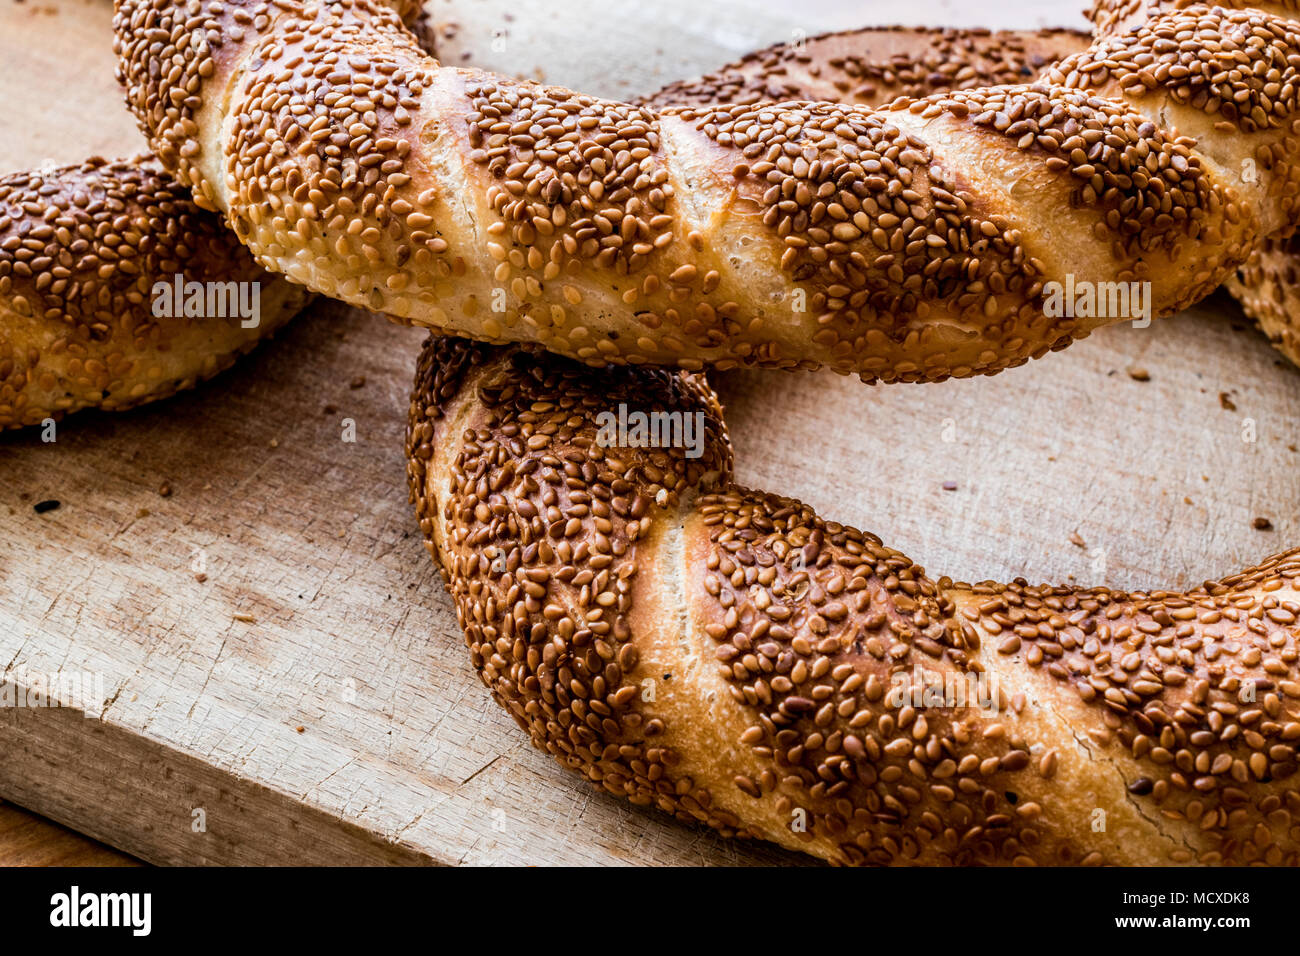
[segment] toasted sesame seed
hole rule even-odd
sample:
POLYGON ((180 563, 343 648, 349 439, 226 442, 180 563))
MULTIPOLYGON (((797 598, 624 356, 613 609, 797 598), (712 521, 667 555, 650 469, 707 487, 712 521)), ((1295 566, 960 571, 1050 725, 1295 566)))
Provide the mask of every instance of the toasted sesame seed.
POLYGON ((731 80, 666 92, 663 108, 610 102, 552 87, 441 67, 423 54, 392 10, 347 2, 270 16, 218 5, 192 11, 173 0, 123 0, 115 15, 116 45, 128 98, 164 165, 194 187, 200 203, 223 209, 241 240, 296 282, 398 319, 492 341, 521 340, 591 363, 831 368, 872 381, 932 381, 998 372, 1067 345, 1104 320, 1047 315, 1044 289, 1058 267, 1038 239, 990 206, 948 140, 979 141, 992 151, 1031 156, 1044 167, 1052 198, 1079 224, 1079 243, 1111 253, 1118 280, 1143 280, 1156 261, 1188 273, 1185 281, 1156 284, 1152 315, 1170 315, 1207 294, 1245 261, 1261 238, 1290 227, 1290 201, 1264 202, 1300 188, 1300 165, 1287 161, 1297 41, 1282 18, 1236 9, 1211 16, 1164 7, 1127 33, 1104 37, 1032 82, 1040 68, 1082 44, 1067 32, 1000 39, 972 31, 919 36, 920 55, 874 66, 845 57, 824 74, 835 92, 823 103, 767 97, 801 77, 816 85, 803 50, 759 54, 731 80), (798 335, 770 317, 738 255, 701 269, 717 229, 676 197, 670 148, 708 157, 753 223, 752 235, 780 265, 786 290, 799 295, 798 335), (1253 137, 1260 177, 1249 189, 1203 164, 1191 141, 1150 121, 1142 99, 1155 89, 1181 111, 1196 110, 1253 137), (197 133, 210 78, 224 91, 234 64, 245 64, 221 156, 205 162, 197 133), (409 160, 432 148, 464 155, 467 184, 489 212, 481 230, 469 228, 442 175, 409 160), (916 97, 874 110, 860 104, 899 94, 916 97), (211 161, 221 163, 229 189, 209 183, 211 161), (728 106, 698 90, 745 92, 728 106), (1218 69, 1242 56, 1260 70, 1218 69), (431 122, 430 109, 456 121, 431 122))

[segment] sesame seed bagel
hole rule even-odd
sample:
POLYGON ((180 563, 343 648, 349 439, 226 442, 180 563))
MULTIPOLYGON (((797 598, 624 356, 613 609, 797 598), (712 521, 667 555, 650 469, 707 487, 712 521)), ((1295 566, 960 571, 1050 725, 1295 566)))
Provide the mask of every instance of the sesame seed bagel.
POLYGON ((640 102, 658 109, 725 103, 743 105, 801 100, 834 102, 880 107, 899 97, 922 97, 935 93, 994 85, 1032 82, 1049 66, 1090 46, 1091 33, 1061 28, 1031 31, 895 27, 876 27, 818 35, 795 43, 780 43, 750 54, 703 77, 672 83, 640 102))
POLYGON ((481 680, 539 747, 609 792, 739 836, 760 838, 837 863, 868 864, 1294 864, 1300 851, 1300 795, 1295 788, 1300 721, 1299 639, 1300 551, 1291 551, 1233 577, 1184 593, 960 583, 933 577, 871 535, 823 519, 796 501, 734 485, 730 443, 717 401, 702 376, 654 369, 592 370, 555 356, 431 337, 418 367, 407 439, 410 485, 422 532, 442 571, 481 680), (679 447, 631 447, 602 439, 602 413, 621 405, 658 414, 697 416, 698 457, 679 447))
POLYGON ((147 156, 113 163, 95 157, 79 165, 17 173, 0 178, 0 430, 31 425, 91 406, 115 412, 169 396, 223 370, 298 313, 310 297, 308 291, 260 268, 216 215, 199 209, 184 189, 147 156), (245 328, 246 316, 154 316, 155 283, 172 284, 179 274, 185 282, 259 283, 258 324, 245 328))
MULTIPOLYGON (((1097 35, 1111 35, 1127 32, 1147 19, 1164 13, 1182 11, 1199 5, 1193 0, 1094 0, 1093 6, 1088 12, 1097 35)), ((1224 0, 1215 6, 1237 10, 1251 8, 1284 17, 1294 18, 1300 11, 1300 0, 1224 0)))
POLYGON ((163 163, 193 187, 200 203, 222 211, 262 264, 319 292, 435 329, 495 342, 522 341, 593 363, 833 368, 872 381, 920 381, 998 371, 1065 345, 1115 316, 1079 316, 1045 307, 1048 282, 1151 282, 1150 314, 1167 315, 1206 295, 1244 261, 1260 239, 1291 229, 1297 167, 1292 163, 1300 24, 1277 14, 1204 5, 1165 11, 1071 59, 1042 84, 964 90, 877 110, 840 103, 683 107, 660 111, 439 64, 423 54, 391 9, 372 0, 240 0, 207 7, 173 0, 118 0, 115 42, 128 100, 163 163), (1247 155, 1258 161, 1260 176, 1243 182, 1237 167, 1247 155))
MULTIPOLYGON (((312 298, 311 292, 259 267, 218 215, 197 206, 189 189, 177 183, 152 156, 110 162, 96 156, 79 165, 20 172, 0 178, 0 430, 38 424, 87 407, 116 412, 171 396, 221 372, 296 315, 312 298), (157 283, 173 287, 172 308, 155 313, 157 283), (257 317, 231 313, 232 295, 243 305, 257 304, 257 317), (205 287, 202 316, 192 294, 185 291, 193 282, 205 287)), ((423 47, 432 53, 437 35, 418 0, 394 0, 394 5, 423 47)))
MULTIPOLYGON (((871 28, 816 36, 801 42, 773 45, 698 79, 671 84, 644 101, 655 106, 831 99, 870 106, 887 103, 900 96, 921 97, 937 92, 1019 81, 1038 76, 1044 67, 1088 48, 1092 36, 1081 31, 1049 30, 1032 32, 907 28, 871 28)), ((1300 299, 1292 292, 1300 262, 1300 246, 1292 240, 1267 240, 1225 284, 1225 290, 1235 297, 1270 340, 1291 362, 1300 364, 1300 299)), ((1113 31, 1115 10, 1100 10, 1096 15, 1108 33, 1113 31)), ((1130 16, 1140 5, 1126 4, 1130 16)))

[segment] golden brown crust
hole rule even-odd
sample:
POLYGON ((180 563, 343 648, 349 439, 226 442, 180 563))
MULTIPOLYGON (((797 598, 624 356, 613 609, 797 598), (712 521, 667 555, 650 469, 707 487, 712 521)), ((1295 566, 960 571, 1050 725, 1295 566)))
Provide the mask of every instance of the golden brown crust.
POLYGON ((455 339, 431 339, 420 363, 407 442, 411 487, 421 500, 419 525, 430 542, 437 541, 445 580, 458 596, 457 611, 475 662, 486 685, 538 746, 612 792, 726 829, 731 817, 708 814, 708 796, 670 772, 673 754, 657 743, 661 722, 639 705, 639 693, 624 678, 638 669, 639 650, 629 642, 629 612, 649 517, 677 502, 682 492, 729 472, 731 454, 717 403, 701 378, 658 370, 588 370, 576 365, 558 365, 549 356, 478 346, 455 339), (592 423, 601 408, 640 403, 646 393, 655 395, 661 412, 701 413, 703 455, 692 461, 661 450, 604 450, 592 423), (452 431, 463 437, 453 445, 445 437, 452 431), (543 631, 555 639, 540 643, 543 631))
MULTIPOLYGON (((1098 35, 1108 35, 1121 33, 1148 18, 1171 12, 1177 12, 1199 5, 1195 0, 1094 0, 1089 16, 1098 35)), ((1300 10, 1300 4, 1295 0, 1221 0, 1216 6, 1231 9, 1254 8, 1277 16, 1292 17, 1300 10)))
POLYGON ((88 160, 81 165, 19 173, 0 178, 0 429, 32 425, 87 407, 120 410, 171 395, 217 373, 289 320, 309 299, 307 291, 260 270, 216 215, 202 211, 151 158, 125 161, 88 160), (245 283, 250 305, 253 282, 258 284, 258 325, 245 327, 252 314, 155 317, 155 283, 174 284, 177 275, 185 282, 245 283))
POLYGON ((1016 864, 1295 863, 1300 857, 1295 747, 1300 738, 1300 550, 1233 577, 1182 593, 958 583, 933 577, 871 535, 824 520, 800 503, 733 485, 730 448, 715 399, 701 380, 681 372, 589 372, 560 358, 432 338, 419 364, 408 435, 411 488, 422 530, 442 569, 481 679, 540 747, 608 791, 735 835, 759 837, 839 863, 1016 864), (602 415, 623 404, 640 411, 700 416, 706 425, 698 459, 682 445, 660 448, 602 445, 602 415))
MULTIPOLYGON (((91 158, 81 165, 17 173, 0 178, 0 429, 36 424, 87 407, 122 410, 170 396, 220 372, 294 316, 312 298, 308 291, 260 268, 218 215, 200 208, 187 188, 178 184, 153 156, 120 161, 91 158), (184 284, 221 285, 210 298, 205 293, 203 314, 154 314, 155 283, 173 284, 178 276, 184 284), (234 312, 233 292, 241 307, 257 304, 257 316, 234 312)), ((433 52, 436 35, 418 0, 395 0, 394 6, 426 50, 433 52)))
POLYGON ((1300 365, 1300 241, 1293 237, 1288 240, 1269 241, 1252 256, 1225 285, 1226 290, 1238 300, 1246 314, 1256 322, 1272 344, 1292 362, 1300 365))
POLYGON ((675 106, 742 105, 804 100, 871 106, 884 105, 901 96, 920 98, 934 93, 988 86, 1033 82, 1044 68, 1088 47, 1092 35, 1076 30, 1001 31, 896 27, 880 27, 826 34, 798 42, 773 45, 697 79, 673 83, 644 99, 645 104, 661 109, 675 106))
POLYGON ((1296 747, 1300 737, 1300 682, 1296 681, 1300 617, 1300 549, 1291 549, 1239 574, 1184 592, 1117 593, 1101 589, 1031 587, 1026 584, 965 586, 939 582, 953 599, 967 642, 981 641, 989 667, 1007 675, 1018 671, 1029 694, 1054 711, 1101 767, 1116 775, 1139 812, 1166 840, 1165 853, 1149 862, 1296 864, 1300 830, 1291 817, 1300 811, 1300 797, 1295 790, 1296 747))
MULTIPOLYGON (((581 627, 552 627, 566 594, 529 566, 539 552, 514 547, 513 536, 542 501, 589 490, 593 475, 555 472, 534 486, 515 482, 533 455, 554 459, 551 436, 590 450, 596 410, 611 408, 626 392, 604 399, 604 380, 587 389, 556 360, 516 356, 447 342, 426 352, 412 407, 412 489, 431 548, 440 559, 483 679, 544 748, 610 790, 735 834, 761 836, 833 861, 857 863, 1295 863, 1300 831, 1293 826, 1294 739, 1300 739, 1294 676, 1299 557, 1293 551, 1252 572, 1184 594, 938 583, 871 536, 823 521, 798 503, 733 487, 723 439, 710 446, 722 464, 694 497, 675 480, 673 494, 644 514, 617 567, 623 581, 611 627, 618 644, 584 657, 581 627), (595 675, 606 706, 622 701, 634 709, 631 726, 589 721, 595 675), (947 705, 953 690, 986 695, 995 708, 947 705), (459 437, 465 422, 492 422, 474 432, 468 460, 459 437), (496 575, 488 556, 512 555, 496 575), (477 370, 458 389, 456 368, 477 370), (602 671, 599 662, 612 655, 621 667, 602 671)), ((684 410, 680 399, 658 398, 663 380, 639 382, 632 391, 642 408, 684 410)), ((574 554, 593 532, 583 517, 561 529, 574 554)), ((655 461, 654 477, 688 474, 681 451, 655 461)))
POLYGON ((1296 176, 1287 145, 1299 122, 1291 99, 1300 41, 1294 20, 1204 6, 1164 12, 1071 66, 1055 85, 967 91, 876 112, 840 103, 651 110, 474 72, 445 69, 421 54, 390 11, 369 0, 271 4, 247 0, 193 12, 176 0, 123 0, 116 15, 117 45, 130 103, 164 162, 194 186, 201 201, 223 209, 262 263, 326 294, 441 330, 497 342, 524 341, 592 363, 836 368, 875 381, 919 381, 997 371, 1063 346, 1116 316, 1055 314, 1043 291, 1051 281, 1152 281, 1151 315, 1165 315, 1204 295, 1244 260, 1260 237, 1288 228, 1296 176), (1144 51, 1187 28, 1202 33, 1197 49, 1158 77, 1148 89, 1144 51), (1203 52, 1242 49, 1265 69, 1220 73, 1203 52), (1201 100, 1182 70, 1204 70, 1223 95, 1201 100), (1256 156, 1261 175, 1247 183, 1225 161, 1256 156), (1234 128, 1194 144, 1182 134, 1212 132, 1225 123, 1234 128))
MULTIPOLYGON (((796 44, 780 44, 752 54, 700 79, 674 83, 644 101, 658 107, 726 102, 744 104, 790 100, 831 100, 875 106, 900 96, 923 97, 937 92, 1032 80, 1046 67, 1088 48, 1092 37, 1080 31, 1052 30, 1032 32, 899 28, 882 28, 828 34, 796 44)), ((1284 240, 1268 240, 1224 285, 1282 353, 1300 365, 1299 299, 1290 291, 1295 284, 1299 248, 1284 240)), ((1108 33, 1116 20, 1141 9, 1140 3, 1114 5, 1096 15, 1108 33)))

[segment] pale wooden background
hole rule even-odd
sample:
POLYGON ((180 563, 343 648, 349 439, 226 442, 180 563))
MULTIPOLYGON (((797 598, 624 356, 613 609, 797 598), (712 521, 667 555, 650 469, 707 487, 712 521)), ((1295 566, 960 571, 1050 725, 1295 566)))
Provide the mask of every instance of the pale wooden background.
MULTIPOLYGON (((0 662, 4 674, 58 669, 102 671, 107 705, 102 720, 63 711, 0 711, 0 795, 153 862, 709 863, 789 860, 775 851, 727 843, 592 792, 530 746, 472 675, 448 600, 422 547, 406 498, 400 438, 419 333, 375 322, 341 307, 321 306, 231 374, 185 398, 123 416, 85 415, 66 422, 52 446, 31 435, 0 437, 0 662), (340 442, 342 418, 356 420, 358 444, 340 442), (38 517, 31 504, 52 497, 64 505, 38 517), (193 832, 194 808, 206 810, 207 833, 193 832), (206 584, 191 568, 204 558, 206 584)), ((829 517, 871 529, 939 574, 1102 583, 1123 587, 1186 585, 1234 570, 1298 540, 1300 380, 1245 324, 1229 300, 1220 299, 1151 329, 1112 328, 1062 354, 991 380, 874 390, 830 375, 736 374, 720 377, 744 482, 805 498, 829 517), (1243 419, 1253 419, 1258 441, 1242 442, 1243 419), (1254 517, 1270 517, 1276 531, 1253 530, 1254 517)), ((1074 3, 976 4, 660 0, 659 4, 528 0, 432 0, 435 21, 458 24, 445 56, 616 96, 705 70, 751 47, 821 30, 895 21, 1000 26, 1083 24, 1074 3)), ((141 143, 114 84, 105 0, 30 0, 0 6, 0 93, 10 134, 0 139, 0 169, 135 152, 141 143)))

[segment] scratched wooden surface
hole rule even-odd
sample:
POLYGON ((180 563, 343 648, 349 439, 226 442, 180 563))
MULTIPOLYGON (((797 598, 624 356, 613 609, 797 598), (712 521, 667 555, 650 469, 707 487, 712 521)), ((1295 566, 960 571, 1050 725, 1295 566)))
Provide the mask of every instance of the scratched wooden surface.
MULTIPOLYGON (((181 399, 123 416, 83 415, 63 424, 53 444, 32 435, 0 437, 0 666, 11 681, 50 671, 100 673, 105 687, 91 718, 68 709, 0 709, 0 795, 151 862, 630 863, 786 862, 791 858, 761 847, 732 844, 596 794, 532 749, 471 673, 449 603, 421 546, 406 498, 400 442, 409 381, 421 336, 328 304, 314 310, 231 374, 181 399), (357 442, 341 442, 343 418, 355 420, 357 442), (32 505, 50 498, 62 507, 37 515, 32 505)), ((970 579, 1017 577, 1129 587, 1187 585, 1232 571, 1300 539, 1299 376, 1246 327, 1230 301, 1220 299, 1152 328, 1116 327, 1047 360, 990 380, 880 390, 826 375, 734 374, 720 377, 744 482, 805 498, 830 517, 871 529, 937 573, 970 579), (1255 517, 1270 518, 1274 531, 1254 530, 1255 517)), ((1021 4, 886 3, 668 0, 649 5, 581 0, 431 0, 435 20, 447 27, 446 56, 610 95, 644 91, 766 43, 831 28, 898 21, 994 26, 1080 24, 1075 0, 1021 4)), ((0 169, 138 151, 140 142, 113 83, 107 5, 103 0, 29 0, 0 7, 0 93, 10 134, 0 139, 0 169)))

